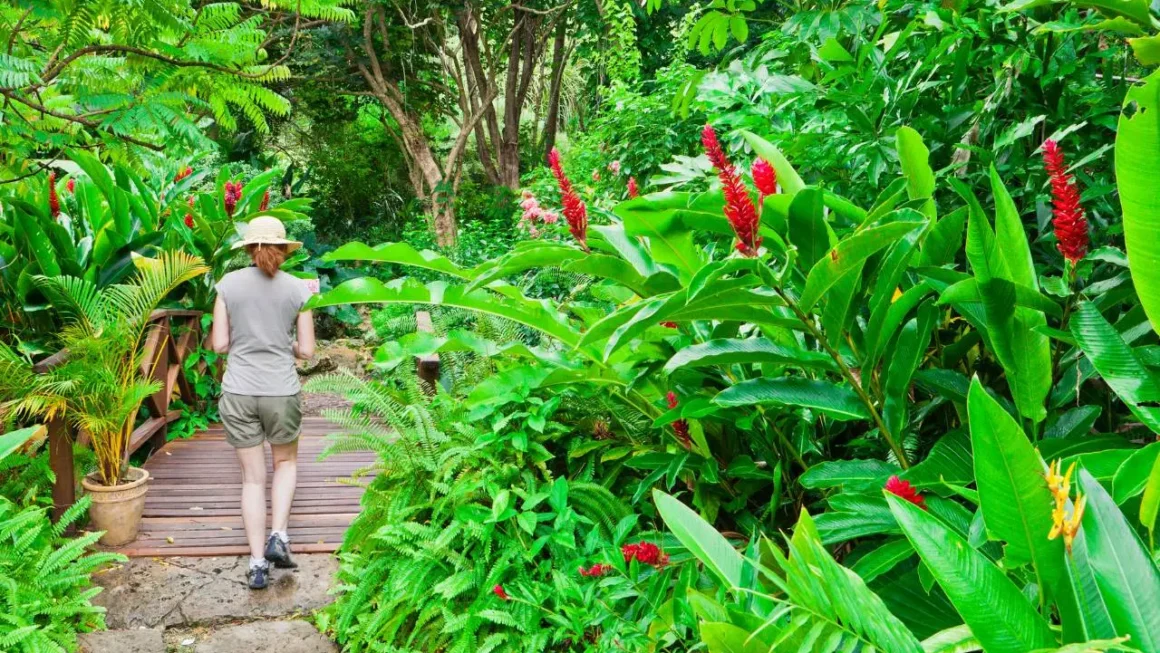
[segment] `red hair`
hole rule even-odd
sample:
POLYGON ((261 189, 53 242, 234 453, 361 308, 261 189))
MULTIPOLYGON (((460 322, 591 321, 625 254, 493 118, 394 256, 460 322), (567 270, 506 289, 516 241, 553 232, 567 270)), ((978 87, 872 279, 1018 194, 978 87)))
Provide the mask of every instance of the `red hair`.
POLYGON ((254 264, 271 278, 275 277, 288 256, 285 245, 277 245, 267 244, 265 245, 248 245, 246 249, 254 264))

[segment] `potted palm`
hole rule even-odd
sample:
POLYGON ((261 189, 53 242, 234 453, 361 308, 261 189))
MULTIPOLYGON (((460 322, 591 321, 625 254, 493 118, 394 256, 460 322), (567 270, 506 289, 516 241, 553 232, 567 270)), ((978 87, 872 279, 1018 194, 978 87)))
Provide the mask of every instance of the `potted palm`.
POLYGON ((89 516, 96 529, 106 531, 100 543, 116 547, 136 539, 149 478, 147 471, 128 464, 128 446, 142 402, 162 387, 143 375, 143 344, 153 309, 180 285, 209 271, 200 258, 180 252, 168 252, 153 260, 139 260, 137 273, 129 282, 100 289, 86 279, 64 276, 34 278, 34 282, 66 322, 59 339, 67 354, 63 362, 42 375, 34 372, 30 363, 0 342, 0 397, 10 397, 1 408, 21 419, 44 420, 60 415, 79 432, 88 433, 96 457, 97 469, 82 480, 82 486, 93 497, 89 516))

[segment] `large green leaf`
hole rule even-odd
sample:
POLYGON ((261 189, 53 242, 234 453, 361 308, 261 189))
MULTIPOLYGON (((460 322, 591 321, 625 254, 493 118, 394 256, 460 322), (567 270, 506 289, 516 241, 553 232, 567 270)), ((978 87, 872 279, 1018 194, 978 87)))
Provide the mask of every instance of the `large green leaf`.
POLYGON ((935 177, 929 163, 929 152, 918 132, 906 125, 896 131, 896 146, 903 173, 907 180, 907 190, 910 200, 925 200, 919 210, 933 222, 937 219, 937 210, 933 197, 935 186, 935 177))
POLYGON ((939 519, 916 506, 891 494, 886 494, 889 506, 900 526, 934 577, 987 653, 1026 653, 1037 648, 1051 647, 1056 644, 1055 636, 1050 626, 1007 575, 939 519))
POLYGON ((742 130, 741 134, 746 141, 753 149, 759 157, 763 158, 773 166, 777 174, 778 182, 785 194, 793 195, 805 188, 805 183, 785 157, 774 145, 750 132, 742 130))
POLYGON ((580 336, 551 305, 545 302, 495 294, 482 289, 467 294, 463 288, 438 281, 424 285, 413 279, 401 278, 386 283, 367 277, 350 280, 327 292, 313 297, 307 304, 306 309, 361 303, 394 303, 444 305, 500 316, 530 327, 573 347, 579 344, 580 336))
POLYGON ((1118 331, 1107 321, 1093 304, 1086 302, 1079 302, 1070 322, 1070 329, 1079 347, 1107 384, 1125 404, 1133 414, 1154 432, 1160 433, 1160 408, 1155 404, 1160 403, 1160 386, 1152 374, 1139 360, 1118 331))
POLYGON ((428 250, 418 251, 406 242, 386 243, 372 247, 359 242, 351 242, 323 255, 322 259, 326 261, 363 261, 395 264, 422 268, 444 273, 464 279, 473 279, 475 274, 462 268, 441 254, 428 250))
MULTIPOLYGON (((789 242, 798 250, 798 263, 804 269, 808 269, 823 258, 833 244, 834 236, 832 230, 826 222, 824 213, 823 194, 819 188, 805 188, 794 196, 789 208, 787 230, 789 242)), ((835 274, 832 283, 841 274, 835 274)))
POLYGON ((1 461, 29 441, 35 438, 43 436, 46 427, 38 425, 0 434, 0 461, 1 461))
POLYGON ((535 268, 560 266, 586 257, 588 254, 576 247, 569 245, 547 241, 533 241, 519 244, 514 251, 484 264, 476 271, 474 280, 465 288, 465 292, 470 292, 497 280, 535 268))
POLYGON ((1051 593, 1063 587, 1063 548, 1060 541, 1049 541, 1046 537, 1052 526, 1052 497, 1043 479, 1044 464, 1019 425, 975 378, 971 384, 967 402, 976 480, 982 512, 988 535, 992 539, 1006 542, 1005 565, 1012 567, 1030 563, 1042 589, 1051 593))
POLYGON ((900 437, 909 423, 911 378, 923 359, 933 331, 938 321, 938 311, 929 301, 920 308, 918 317, 907 323, 899 334, 894 350, 887 367, 884 391, 885 397, 882 416, 890 433, 900 437))
POLYGON ((1124 461, 1116 471, 1112 483, 1112 491, 1115 502, 1120 505, 1143 492, 1155 463, 1160 457, 1160 442, 1154 442, 1134 452, 1124 461))
POLYGON ((800 484, 807 489, 820 489, 841 487, 848 491, 854 491, 881 488, 889 476, 899 473, 900 469, 897 465, 876 459, 856 459, 852 460, 828 460, 812 466, 799 477, 800 484))
POLYGON ((695 512, 674 497, 658 490, 653 490, 653 496, 658 512, 668 528, 687 549, 728 589, 740 588, 743 568, 745 562, 740 553, 715 529, 695 512))
POLYGON ((981 646, 967 625, 963 624, 939 632, 922 641, 924 653, 975 653, 981 650, 981 646))
MULTIPOLYGON (((1037 281, 1026 282, 1026 263, 1031 259, 1023 227, 1010 224, 1019 218, 1013 215, 1006 192, 997 179, 993 179, 997 205, 997 223, 1010 242, 998 238, 969 190, 964 191, 971 201, 968 221, 967 256, 978 285, 988 341, 1006 372, 1017 409, 1021 415, 1035 422, 1042 421, 1046 416, 1044 402, 1051 388, 1051 361, 1050 340, 1035 329, 1047 323, 1043 314, 1030 309, 1018 307, 1015 292, 1016 283, 1037 289, 1037 281)), ((959 304, 960 313, 967 305, 959 304)))
POLYGON ((1160 331, 1160 219, 1160 195, 1155 187, 1160 176, 1160 157, 1155 153, 1160 152, 1160 71, 1155 71, 1145 79, 1143 84, 1130 88, 1125 99, 1125 112, 1120 115, 1115 143, 1115 173, 1122 209, 1124 237, 1133 283, 1142 304, 1155 330, 1160 331))
POLYGON ((681 348, 666 364, 664 368, 666 374, 686 366, 700 367, 718 365, 772 363, 803 367, 836 370, 836 365, 829 356, 820 352, 810 351, 778 344, 765 338, 758 337, 745 339, 716 339, 681 348))
POLYGON ((705 622, 700 624, 701 639, 710 653, 768 653, 769 648, 767 644, 758 639, 751 638, 752 632, 727 622, 705 622))
POLYGON ((894 212, 894 220, 864 229, 842 240, 827 254, 820 257, 810 270, 799 302, 803 310, 809 311, 814 305, 844 274, 862 264, 866 259, 911 234, 923 230, 928 223, 922 216, 912 209, 902 209, 894 212))
POLYGON ((741 382, 722 391, 712 400, 720 406, 742 406, 769 403, 813 409, 837 420, 857 420, 870 418, 865 405, 853 390, 826 381, 787 376, 775 378, 759 378, 741 382))
POLYGON ((648 239, 650 256, 655 263, 672 266, 683 280, 688 280, 699 270, 703 262, 702 252, 693 241, 694 227, 721 233, 732 233, 721 209, 723 205, 719 193, 713 194, 708 193, 698 194, 663 192, 628 200, 617 205, 612 211, 621 219, 625 234, 629 236, 642 236, 648 239))
POLYGON ((1160 572, 1133 529, 1107 492, 1086 469, 1079 469, 1079 489, 1087 498, 1087 505, 1081 525, 1095 582, 1118 635, 1129 635, 1131 646, 1147 653, 1160 653, 1160 572))

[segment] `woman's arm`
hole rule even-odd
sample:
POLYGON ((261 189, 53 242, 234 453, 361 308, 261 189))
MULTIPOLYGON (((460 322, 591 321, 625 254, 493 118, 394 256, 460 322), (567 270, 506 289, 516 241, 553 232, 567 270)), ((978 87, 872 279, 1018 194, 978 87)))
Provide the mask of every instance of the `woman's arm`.
POLYGON ((304 311, 297 316, 297 340, 294 344, 293 348, 295 357, 303 360, 307 360, 313 357, 315 348, 315 335, 312 315, 312 311, 304 311))
POLYGON ((215 301, 211 334, 211 347, 216 353, 223 354, 228 353, 230 342, 230 330, 228 314, 224 299, 219 294, 215 301))

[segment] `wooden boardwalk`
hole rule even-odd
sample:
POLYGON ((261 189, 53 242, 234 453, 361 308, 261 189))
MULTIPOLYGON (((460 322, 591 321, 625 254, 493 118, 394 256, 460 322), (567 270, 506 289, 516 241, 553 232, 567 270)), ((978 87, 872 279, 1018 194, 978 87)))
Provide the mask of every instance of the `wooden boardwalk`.
MULTIPOLYGON (((226 444, 222 427, 216 426, 189 439, 169 441, 144 464, 153 477, 147 497, 140 534, 136 542, 116 550, 128 556, 195 556, 240 555, 248 553, 240 512, 241 475, 233 448, 226 444)), ((323 418, 304 417, 299 451, 298 487, 291 513, 289 532, 294 553, 332 552, 337 550, 346 530, 359 512, 363 486, 340 482, 376 461, 372 451, 338 455, 319 463, 318 457, 326 445, 325 436, 337 429, 323 418)), ((268 482, 273 479, 270 455, 267 447, 268 482)), ((369 477, 364 476, 359 483, 369 482, 369 477)))

